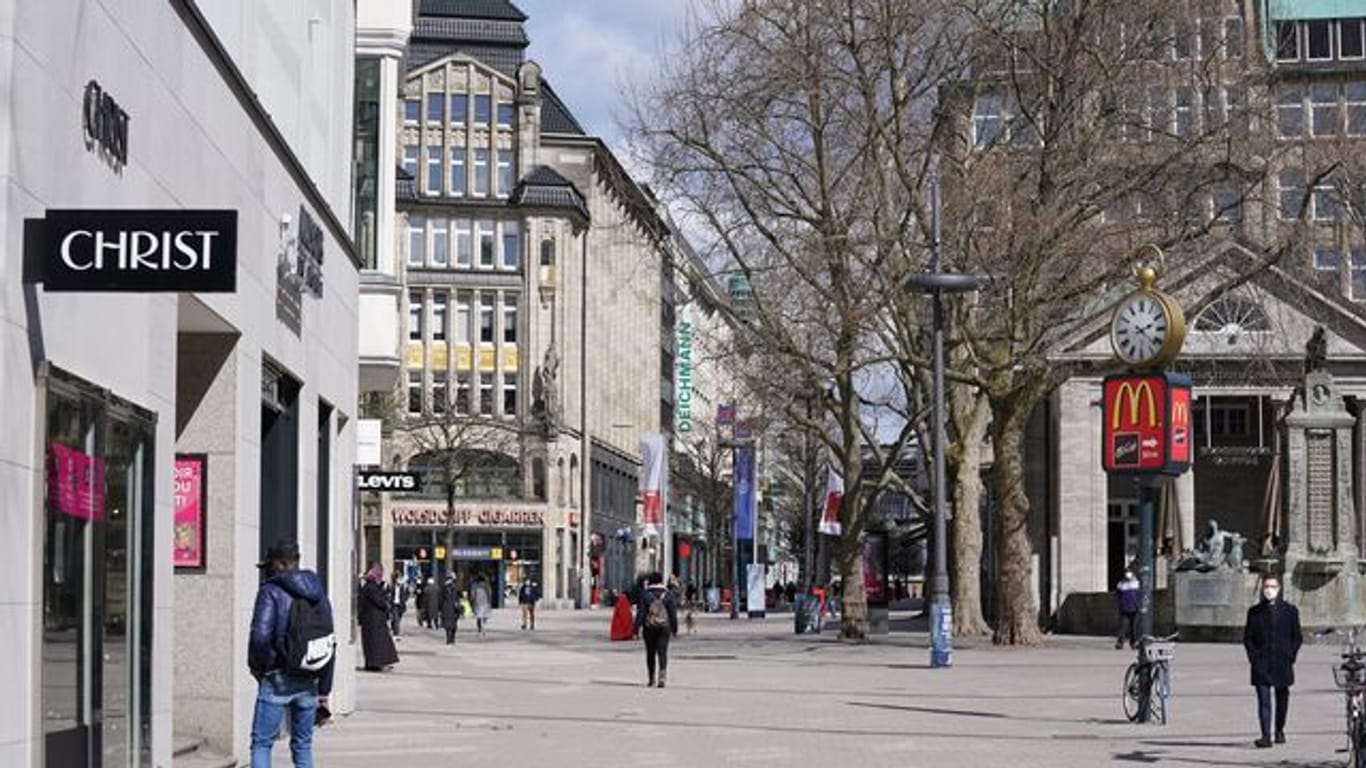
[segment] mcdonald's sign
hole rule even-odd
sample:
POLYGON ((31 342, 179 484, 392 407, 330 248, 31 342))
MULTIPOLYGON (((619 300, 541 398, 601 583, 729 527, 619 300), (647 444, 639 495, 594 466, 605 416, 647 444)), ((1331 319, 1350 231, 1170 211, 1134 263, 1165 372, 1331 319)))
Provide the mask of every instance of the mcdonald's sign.
POLYGON ((1189 466, 1191 454, 1190 413, 1190 378, 1181 374, 1153 373, 1113 375, 1105 379, 1103 403, 1103 467, 1108 472, 1118 474, 1182 474, 1189 466))

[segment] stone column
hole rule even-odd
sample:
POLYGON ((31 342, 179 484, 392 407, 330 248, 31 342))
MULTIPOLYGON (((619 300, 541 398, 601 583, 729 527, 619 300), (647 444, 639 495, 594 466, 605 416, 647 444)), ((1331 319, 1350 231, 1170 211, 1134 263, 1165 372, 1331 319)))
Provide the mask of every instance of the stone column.
POLYGON ((1183 549, 1193 548, 1195 544, 1196 493, 1195 482, 1196 465, 1192 462, 1191 468, 1184 474, 1174 479, 1177 504, 1180 513, 1181 545, 1183 549))

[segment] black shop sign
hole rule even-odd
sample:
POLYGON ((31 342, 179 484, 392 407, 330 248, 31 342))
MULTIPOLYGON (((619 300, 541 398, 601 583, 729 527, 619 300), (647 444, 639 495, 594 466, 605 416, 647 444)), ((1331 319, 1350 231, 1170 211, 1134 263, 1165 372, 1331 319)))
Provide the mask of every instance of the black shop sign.
POLYGON ((237 210, 171 210, 69 209, 47 211, 43 219, 25 221, 26 281, 43 283, 47 292, 179 292, 230 293, 236 291, 237 210))

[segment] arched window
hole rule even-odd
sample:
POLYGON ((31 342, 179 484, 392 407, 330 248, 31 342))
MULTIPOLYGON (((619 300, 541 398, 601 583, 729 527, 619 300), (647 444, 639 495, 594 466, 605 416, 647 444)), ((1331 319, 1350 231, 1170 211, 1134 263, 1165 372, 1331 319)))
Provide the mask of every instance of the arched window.
POLYGON ((547 237, 542 240, 540 246, 540 266, 545 267, 553 266, 555 263, 555 242, 554 238, 547 237))
POLYGON ((1195 319, 1194 330, 1199 332, 1222 333, 1233 335, 1243 332, 1271 331, 1268 317, 1258 304, 1245 298, 1226 295, 1216 300, 1202 311, 1195 319))

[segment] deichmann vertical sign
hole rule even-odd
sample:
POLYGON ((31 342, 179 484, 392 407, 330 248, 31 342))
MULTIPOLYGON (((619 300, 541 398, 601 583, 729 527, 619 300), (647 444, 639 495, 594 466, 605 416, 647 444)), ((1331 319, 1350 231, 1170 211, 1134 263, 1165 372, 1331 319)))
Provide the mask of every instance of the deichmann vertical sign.
POLYGON ((1190 415, 1190 378, 1181 374, 1155 373, 1113 375, 1105 378, 1103 388, 1103 467, 1108 472, 1124 475, 1153 474, 1179 475, 1189 468, 1191 454, 1190 415))
POLYGON ((689 317, 685 312, 679 319, 677 327, 677 355, 675 375, 675 432, 681 435, 687 435, 692 431, 693 377, 693 326, 689 317))
POLYGON ((236 290, 237 211, 225 210, 131 210, 93 209, 89 210, 48 210, 44 218, 35 222, 40 233, 35 242, 25 242, 32 261, 31 280, 42 283, 48 292, 180 292, 229 293, 236 290))

